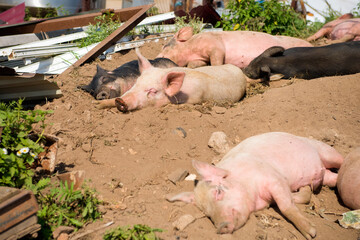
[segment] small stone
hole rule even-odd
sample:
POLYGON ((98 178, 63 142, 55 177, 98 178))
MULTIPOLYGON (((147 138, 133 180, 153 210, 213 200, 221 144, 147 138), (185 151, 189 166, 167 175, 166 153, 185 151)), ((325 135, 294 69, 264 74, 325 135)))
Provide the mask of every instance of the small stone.
POLYGON ((80 188, 84 180, 85 176, 85 171, 81 170, 77 170, 79 171, 74 171, 61 174, 57 176, 59 180, 63 182, 63 183, 67 182, 68 186, 71 186, 71 183, 73 183, 74 187, 73 189, 76 190, 80 188))
POLYGON ((170 174, 168 176, 168 181, 169 179, 172 183, 176 184, 176 183, 184 180, 185 178, 189 173, 187 170, 183 169, 178 169, 176 170, 170 174))
POLYGON ((68 240, 69 239, 69 235, 66 233, 61 233, 57 239, 58 240, 68 240))
POLYGON ((57 147, 57 142, 54 142, 53 144, 48 147, 46 152, 42 152, 44 153, 38 155, 39 160, 40 158, 42 168, 46 171, 53 173, 55 169, 56 161, 57 150, 58 146, 57 147))
POLYGON ((65 105, 65 109, 69 111, 71 110, 72 106, 72 104, 70 103, 66 104, 65 105))
POLYGON ((62 234, 67 234, 65 235, 72 233, 74 231, 74 227, 66 226, 60 226, 58 227, 54 230, 53 235, 54 239, 59 239, 62 234))
POLYGON ((131 155, 135 155, 138 153, 136 151, 131 148, 128 149, 128 150, 131 155))
POLYGON ((220 114, 224 114, 226 112, 226 108, 217 106, 214 106, 213 109, 215 112, 215 113, 220 114))
POLYGON ((211 136, 208 143, 208 146, 213 149, 216 153, 221 154, 225 153, 230 149, 227 138, 226 134, 223 132, 213 132, 211 136))
POLYGON ((190 224, 196 220, 192 215, 188 214, 182 216, 174 222, 172 224, 176 229, 181 231, 183 230, 190 224))
POLYGON ((195 181, 196 177, 196 174, 190 174, 183 180, 188 181, 195 181))
POLYGON ((83 113, 85 116, 85 123, 91 123, 91 112, 89 110, 85 110, 83 113))

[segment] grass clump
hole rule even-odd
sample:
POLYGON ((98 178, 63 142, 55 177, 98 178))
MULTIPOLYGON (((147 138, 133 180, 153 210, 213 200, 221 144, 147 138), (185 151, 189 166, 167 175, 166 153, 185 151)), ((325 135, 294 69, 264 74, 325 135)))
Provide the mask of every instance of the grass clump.
POLYGON ((193 34, 196 34, 201 32, 203 25, 203 21, 198 17, 195 16, 193 17, 182 16, 184 17, 176 17, 175 20, 175 30, 176 32, 183 27, 188 26, 192 27, 193 29, 193 34))
POLYGON ((102 202, 97 198, 95 190, 91 189, 87 185, 83 185, 81 189, 75 191, 72 183, 69 187, 66 181, 63 185, 62 181, 57 184, 51 184, 49 178, 43 178, 35 184, 28 184, 26 188, 33 191, 36 197, 40 207, 38 214, 39 222, 42 226, 40 234, 41 239, 50 239, 53 231, 60 226, 71 226, 77 229, 81 227, 85 224, 101 218, 101 214, 97 206, 102 202))
POLYGON ((90 24, 86 32, 89 35, 85 38, 82 38, 79 42, 79 47, 85 47, 95 43, 100 42, 103 40, 118 28, 121 26, 120 20, 114 19, 114 15, 115 14, 111 13, 109 14, 104 14, 95 18, 96 22, 95 24, 90 24))
POLYGON ((22 104, 23 100, 18 101, 13 101, 8 104, 4 103, 0 103, 0 127, 1 131, 0 138, 0 186, 6 186, 20 188, 27 182, 31 182, 33 174, 32 168, 36 166, 37 155, 44 151, 42 143, 43 135, 45 127, 45 116, 52 113, 52 111, 34 110, 23 110, 22 104), (31 140, 29 136, 32 131, 33 124, 39 124, 40 130, 42 130, 35 141, 31 140))
POLYGON ((104 240, 156 240, 160 239, 156 236, 156 232, 163 232, 163 230, 161 229, 154 229, 150 227, 145 225, 138 224, 133 226, 133 228, 127 227, 118 227, 107 232, 103 237, 104 240))
POLYGON ((33 169, 38 165, 38 155, 44 151, 43 134, 46 126, 45 121, 45 117, 53 111, 33 110, 24 110, 22 105, 23 99, 7 103, 0 103, 0 186, 30 189, 33 192, 37 199, 40 209, 37 214, 42 228, 40 234, 40 239, 51 239, 52 232, 60 225, 71 226, 77 228, 81 227, 86 223, 102 217, 97 207, 101 202, 97 199, 95 191, 84 185, 81 190, 74 190, 73 185, 69 186, 65 183, 50 184, 50 178, 45 178, 35 181, 34 173, 33 169), (36 123, 42 132, 38 134, 35 140, 29 137, 33 130, 36 123))
POLYGON ((276 34, 294 36, 298 35, 300 31, 306 28, 306 21, 297 13, 287 5, 276 0, 272 0, 261 2, 257 2, 254 0, 231 0, 226 7, 227 11, 223 13, 221 22, 218 22, 216 26, 222 26, 224 30, 230 31, 233 30, 244 30, 264 32, 274 35, 276 34))

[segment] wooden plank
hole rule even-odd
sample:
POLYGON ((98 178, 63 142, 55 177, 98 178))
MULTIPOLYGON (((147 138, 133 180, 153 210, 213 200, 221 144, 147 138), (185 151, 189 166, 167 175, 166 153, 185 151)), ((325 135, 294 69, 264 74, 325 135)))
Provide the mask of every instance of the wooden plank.
MULTIPOLYGON (((69 16, 52 18, 48 19, 32 21, 21 24, 10 25, 2 27, 0 27, 0 36, 4 36, 11 35, 29 33, 35 33, 52 31, 77 27, 89 25, 90 23, 93 24, 96 22, 95 18, 102 15, 106 10, 100 12, 84 14, 80 14, 69 16)), ((119 9, 114 11, 114 18, 118 19, 122 22, 128 21, 133 16, 144 8, 144 6, 140 6, 136 7, 132 7, 124 9, 119 9)))
POLYGON ((42 79, 42 75, 38 75, 33 79, 28 79, 20 77, 13 77, 9 76, 10 78, 6 80, 5 76, 0 77, 0 96, 0 100, 11 100, 21 98, 26 98, 26 100, 43 99, 48 98, 48 99, 61 97, 62 93, 58 86, 54 82, 50 82, 42 79))
POLYGON ((122 38, 128 32, 132 29, 143 20, 146 16, 146 11, 150 9, 154 4, 150 4, 148 5, 143 5, 141 10, 139 11, 134 15, 119 28, 116 30, 106 38, 90 51, 76 62, 70 67, 65 71, 61 75, 66 74, 70 72, 73 68, 78 67, 87 62, 94 59, 98 56, 103 52, 108 49, 111 45, 116 44, 116 42, 122 38))

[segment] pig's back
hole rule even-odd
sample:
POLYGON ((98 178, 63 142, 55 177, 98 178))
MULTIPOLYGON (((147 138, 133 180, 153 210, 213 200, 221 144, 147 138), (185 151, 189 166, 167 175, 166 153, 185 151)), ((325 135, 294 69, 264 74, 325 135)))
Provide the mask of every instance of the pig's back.
POLYGON ((233 166, 237 165, 242 161, 248 162, 249 158, 236 158, 236 154, 247 154, 254 157, 250 161, 256 160, 265 163, 269 165, 287 179, 290 187, 293 192, 303 186, 311 184, 316 188, 321 184, 325 170, 316 148, 299 137, 287 133, 275 132, 271 132, 251 137, 243 141, 229 152, 217 166, 230 170, 233 169, 233 166))
POLYGON ((285 48, 285 49, 289 48, 298 47, 312 47, 314 46, 305 40, 293 37, 285 36, 275 36, 279 41, 279 45, 285 48))
POLYGON ((339 194, 345 205, 353 209, 359 209, 360 207, 360 151, 360 147, 351 152, 345 159, 345 160, 338 172, 337 186, 339 194))
MULTIPOLYGON (((204 101, 213 100, 218 102, 223 101, 230 101, 235 102, 240 100, 244 96, 246 88, 246 80, 244 75, 241 69, 231 64, 224 64, 226 65, 214 66, 208 66, 196 68, 191 71, 193 75, 192 79, 197 79, 202 87, 203 93, 202 97, 204 101)), ((194 80, 189 80, 190 84, 194 80)))
POLYGON ((225 51, 225 63, 230 63, 235 65, 241 68, 248 66, 251 61, 262 53, 267 49, 274 46, 281 46, 286 49, 291 47, 295 47, 312 46, 312 45, 304 40, 282 36, 273 36, 269 34, 260 32, 248 31, 234 31, 228 32, 224 31, 224 32, 215 33, 218 34, 223 33, 221 36, 224 43, 225 51))

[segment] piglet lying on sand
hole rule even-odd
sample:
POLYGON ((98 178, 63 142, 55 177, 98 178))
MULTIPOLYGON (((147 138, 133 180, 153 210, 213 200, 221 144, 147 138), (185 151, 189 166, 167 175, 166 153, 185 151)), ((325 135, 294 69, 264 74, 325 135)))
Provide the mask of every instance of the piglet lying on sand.
POLYGON ((360 147, 351 152, 345 159, 344 162, 339 171, 338 174, 337 186, 339 194, 345 205, 353 209, 360 209, 360 147))
POLYGON ((322 37, 326 37, 334 41, 331 43, 336 43, 350 41, 360 41, 360 18, 353 18, 352 14, 345 14, 337 19, 325 24, 320 30, 313 35, 308 38, 307 37, 307 41, 312 41, 322 37))
POLYGON ((285 49, 281 47, 272 47, 268 49, 263 53, 254 59, 243 71, 246 76, 253 79, 262 78, 266 80, 270 80, 270 74, 278 73, 283 75, 283 78, 290 78, 294 77, 306 79, 311 79, 320 77, 360 73, 360 41, 353 41, 351 42, 340 43, 317 47, 301 47, 285 49))
POLYGON ((213 166, 203 162, 193 161, 193 165, 201 178, 193 192, 185 192, 167 199, 171 201, 181 200, 190 203, 195 203, 213 221, 219 233, 231 233, 244 225, 252 212, 268 207, 274 201, 284 216, 293 223, 302 234, 308 239, 316 236, 316 230, 309 220, 301 214, 295 203, 304 203, 309 200, 309 195, 304 198, 303 193, 311 187, 315 189, 323 185, 336 186, 337 174, 330 171, 329 168, 340 168, 344 158, 333 148, 326 144, 316 140, 300 137, 286 133, 278 132, 271 132, 248 138, 229 151, 217 165, 213 166))
POLYGON ((230 64, 219 66, 209 66, 195 69, 191 69, 179 67, 168 68, 164 69, 153 67, 147 59, 141 55, 138 49, 135 50, 138 57, 139 67, 141 74, 132 88, 119 98, 104 100, 98 102, 99 108, 116 107, 122 112, 138 109, 148 106, 162 106, 171 103, 178 104, 185 103, 189 103, 193 104, 200 103, 207 101, 224 102, 237 102, 244 96, 246 88, 246 80, 244 75, 238 67, 230 64))
POLYGON ((209 32, 204 32, 194 35, 193 35, 193 27, 183 27, 177 32, 172 40, 164 46, 162 52, 156 57, 162 57, 170 59, 180 66, 186 66, 193 68, 207 65, 210 63, 212 66, 226 64, 232 64, 242 68, 246 67, 252 60, 263 52, 268 48, 274 46, 280 46, 286 49, 293 47, 311 47, 312 45, 306 41, 301 39, 285 36, 274 36, 265 33, 249 31, 231 31, 209 32))

